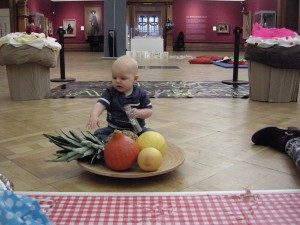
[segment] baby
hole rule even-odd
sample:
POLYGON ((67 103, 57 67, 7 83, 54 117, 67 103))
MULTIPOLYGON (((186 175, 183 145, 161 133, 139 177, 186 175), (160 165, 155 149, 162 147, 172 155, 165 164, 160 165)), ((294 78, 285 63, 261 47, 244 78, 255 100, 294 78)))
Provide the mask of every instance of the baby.
POLYGON ((109 135, 114 132, 115 129, 122 130, 134 130, 126 113, 124 107, 126 105, 130 105, 132 109, 129 113, 129 118, 136 118, 143 131, 138 134, 140 134, 150 129, 145 127, 145 119, 149 118, 152 114, 152 105, 149 97, 146 92, 135 84, 138 79, 138 63, 132 57, 126 56, 121 56, 112 64, 112 85, 105 90, 100 98, 94 106, 91 111, 89 120, 86 126, 88 129, 92 129, 100 127, 99 121, 99 117, 106 108, 107 112, 107 120, 108 124, 107 127, 100 128, 95 131, 95 136, 109 135))

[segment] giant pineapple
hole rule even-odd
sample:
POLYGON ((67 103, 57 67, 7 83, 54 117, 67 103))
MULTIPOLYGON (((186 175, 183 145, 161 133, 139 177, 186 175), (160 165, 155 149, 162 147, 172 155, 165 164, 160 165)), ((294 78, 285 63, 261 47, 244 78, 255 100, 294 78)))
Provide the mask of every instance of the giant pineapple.
MULTIPOLYGON (((58 136, 54 136, 49 134, 43 134, 48 140, 63 149, 56 151, 55 155, 57 158, 47 161, 60 162, 65 161, 69 162, 73 160, 89 160, 91 164, 98 162, 104 159, 104 152, 105 144, 110 140, 111 136, 106 136, 98 137, 94 135, 88 131, 83 132, 82 130, 80 135, 73 131, 69 131, 69 134, 68 134, 61 130, 56 130, 58 136)), ((128 136, 135 140, 138 136, 132 132, 124 130, 123 133, 128 136)))

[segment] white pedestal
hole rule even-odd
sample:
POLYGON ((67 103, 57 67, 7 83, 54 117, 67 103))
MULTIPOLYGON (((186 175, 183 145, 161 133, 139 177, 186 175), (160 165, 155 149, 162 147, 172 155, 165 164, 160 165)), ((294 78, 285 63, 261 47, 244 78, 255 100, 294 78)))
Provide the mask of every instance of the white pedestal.
POLYGON ((150 37, 136 37, 132 39, 131 40, 131 51, 139 51, 158 52, 163 52, 164 50, 163 43, 163 39, 159 37, 160 38, 150 37))

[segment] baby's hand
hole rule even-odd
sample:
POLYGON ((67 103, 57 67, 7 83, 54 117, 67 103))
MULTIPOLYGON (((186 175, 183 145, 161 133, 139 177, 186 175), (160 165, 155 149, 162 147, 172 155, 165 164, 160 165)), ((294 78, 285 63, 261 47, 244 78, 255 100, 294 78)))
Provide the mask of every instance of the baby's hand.
POLYGON ((87 124, 86 123, 86 128, 90 130, 90 129, 94 129, 95 128, 100 127, 98 118, 94 119, 95 118, 90 118, 87 124))
POLYGON ((130 116, 132 118, 138 118, 138 109, 134 108, 131 110, 129 117, 130 116))

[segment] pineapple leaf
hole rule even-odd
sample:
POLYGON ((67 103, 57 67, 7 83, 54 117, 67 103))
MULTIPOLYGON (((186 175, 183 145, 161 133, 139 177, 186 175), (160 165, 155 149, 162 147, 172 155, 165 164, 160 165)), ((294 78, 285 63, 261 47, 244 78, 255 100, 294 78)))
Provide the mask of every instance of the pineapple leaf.
POLYGON ((56 151, 57 154, 66 154, 71 151, 64 149, 63 149, 61 150, 56 151))
POLYGON ((87 147, 81 147, 79 148, 75 148, 71 151, 73 151, 79 154, 83 154, 87 151, 91 149, 87 147))
POLYGON ((74 155, 74 156, 67 159, 67 162, 69 162, 73 160, 78 160, 76 159, 82 158, 82 155, 78 154, 76 155, 74 155))
POLYGON ((69 132, 76 140, 80 142, 84 140, 82 137, 73 131, 69 131, 69 132))
POLYGON ((57 157, 58 158, 63 157, 67 154, 54 153, 53 155, 57 157))
POLYGON ((71 138, 67 135, 61 130, 58 130, 57 133, 64 139, 70 143, 76 146, 81 147, 81 144, 77 141, 72 138, 71 138))
POLYGON ((82 136, 74 131, 69 131, 69 133, 64 132, 64 131, 60 129, 55 131, 59 136, 55 136, 48 134, 42 134, 51 142, 61 148, 61 149, 57 151, 53 155, 57 158, 50 160, 45 161, 58 162, 62 162, 64 161, 69 162, 73 160, 88 160, 92 164, 100 159, 98 158, 103 159, 104 146, 106 142, 106 136, 99 138, 88 131, 85 132, 81 131, 82 136))
POLYGON ((85 137, 86 139, 91 141, 92 142, 96 144, 101 144, 99 145, 103 144, 103 141, 101 140, 96 136, 89 131, 85 131, 87 132, 82 132, 82 133, 85 137))
POLYGON ((101 144, 101 142, 98 138, 98 137, 93 134, 89 131, 87 131, 88 136, 92 139, 95 140, 93 141, 99 144, 101 144))
POLYGON ((97 159, 97 155, 99 154, 94 154, 90 162, 90 164, 93 164, 97 159))
MULTIPOLYGON (((74 141, 77 141, 76 138, 75 138, 71 135, 68 134, 63 131, 64 130, 59 129, 58 132, 60 132, 60 134, 66 135, 64 136, 74 141)), ((70 131, 69 130, 69 132, 70 132, 70 131)))
POLYGON ((97 153, 98 152, 92 149, 88 149, 90 150, 85 151, 83 154, 82 158, 87 156, 92 155, 97 153))
POLYGON ((86 134, 88 133, 82 132, 83 136, 84 136, 85 140, 92 141, 90 142, 96 143, 94 142, 99 143, 97 142, 92 138, 91 139, 90 135, 86 134))
POLYGON ((65 139, 59 136, 60 137, 51 136, 53 135, 43 134, 45 137, 49 139, 49 141, 53 143, 58 146, 65 145, 70 145, 72 146, 74 147, 77 146, 71 143, 71 145, 70 142, 65 140, 65 139))
POLYGON ((71 158, 66 154, 60 157, 55 158, 57 159, 47 160, 45 161, 56 162, 60 162, 67 161, 68 158, 71 158))
POLYGON ((64 150, 66 149, 62 150, 56 151, 57 152, 52 155, 59 157, 60 157, 64 156, 70 152, 69 150, 64 150))
POLYGON ((70 146, 66 145, 60 145, 62 146, 58 146, 66 150, 70 151, 74 151, 74 149, 79 148, 77 146, 75 147, 70 146))
POLYGON ((73 151, 66 154, 67 159, 68 159, 76 155, 78 155, 78 153, 73 151))

